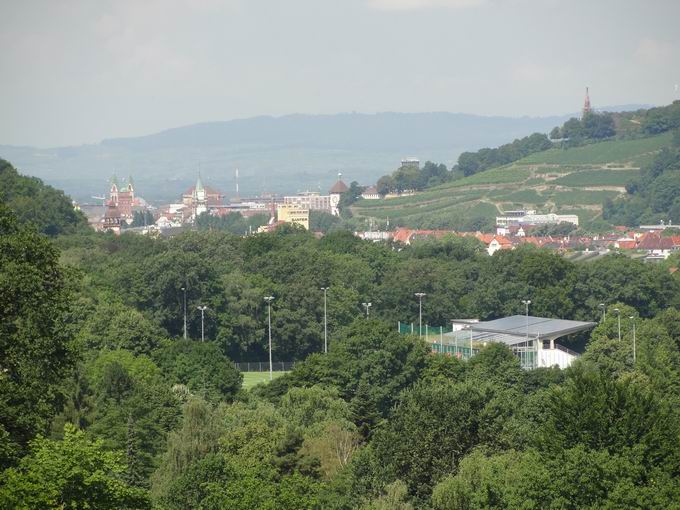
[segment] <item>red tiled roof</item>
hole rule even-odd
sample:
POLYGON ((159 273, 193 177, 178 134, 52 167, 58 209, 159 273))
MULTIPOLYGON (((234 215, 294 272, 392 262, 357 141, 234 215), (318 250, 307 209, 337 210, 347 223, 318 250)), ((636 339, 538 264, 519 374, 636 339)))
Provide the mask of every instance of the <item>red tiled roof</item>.
POLYGON ((347 185, 341 180, 338 180, 332 187, 329 191, 329 193, 337 193, 339 194, 347 192, 349 189, 347 185))
POLYGON ((622 249, 628 250, 632 250, 637 248, 637 242, 634 240, 618 240, 617 243, 619 248, 622 249))
POLYGON ((496 235, 497 236, 493 236, 493 240, 494 238, 501 246, 502 247, 510 247, 512 246, 512 242, 505 237, 496 235))
POLYGON ((487 245, 491 243, 493 240, 495 236, 492 234, 475 233, 475 237, 478 239, 483 243, 487 245))
POLYGON ((672 238, 668 237, 661 237, 658 233, 651 232, 642 236, 638 245, 640 249, 649 250, 669 250, 673 248, 674 244, 672 238))
POLYGON ((398 242, 407 243, 411 236, 412 230, 404 228, 399 228, 394 231, 393 240, 398 242))

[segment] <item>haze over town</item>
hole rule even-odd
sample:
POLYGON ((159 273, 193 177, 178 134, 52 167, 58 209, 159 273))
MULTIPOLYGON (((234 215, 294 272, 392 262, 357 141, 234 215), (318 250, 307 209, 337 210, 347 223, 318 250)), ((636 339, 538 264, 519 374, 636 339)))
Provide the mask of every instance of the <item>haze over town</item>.
POLYGON ((295 113, 379 112, 384 111, 415 112, 442 111, 505 116, 549 116, 574 112, 585 86, 590 86, 598 105, 641 104, 668 104, 674 97, 674 85, 680 82, 680 67, 665 64, 680 61, 679 3, 674 1, 610 0, 601 1, 457 0, 299 0, 288 2, 233 0, 110 1, 93 3, 85 0, 64 2, 4 2, 0 9, 4 28, 0 36, 0 67, 5 78, 0 83, 0 144, 46 147, 95 143, 108 138, 145 135, 166 129, 200 122, 295 113))

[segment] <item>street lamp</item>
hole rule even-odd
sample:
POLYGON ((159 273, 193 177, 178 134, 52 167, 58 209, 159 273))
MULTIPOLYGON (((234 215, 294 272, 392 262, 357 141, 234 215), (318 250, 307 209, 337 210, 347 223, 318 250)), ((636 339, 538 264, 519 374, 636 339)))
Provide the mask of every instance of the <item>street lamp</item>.
POLYGON ((183 303, 183 336, 186 341, 187 337, 187 302, 186 287, 182 287, 181 289, 183 292, 184 299, 183 303))
POLYGON ((419 292, 414 294, 416 295, 414 296, 418 297, 419 301, 419 336, 422 337, 422 298, 427 295, 426 294, 426 293, 419 292))
POLYGON ((327 321, 327 292, 330 287, 323 287, 319 290, 322 290, 324 294, 324 353, 328 353, 328 344, 327 321))
POLYGON ((618 308, 614 308, 612 312, 616 313, 618 321, 618 341, 622 340, 621 339, 621 322, 620 311, 618 308))
POLYGON ((604 323, 606 319, 606 305, 603 303, 601 303, 597 306, 602 309, 602 323, 604 323))
POLYGON ((525 306, 526 322, 526 340, 528 343, 529 333, 529 305, 531 304, 531 300, 522 300, 522 302, 525 306))
POLYGON ((269 355, 269 362, 270 382, 273 378, 272 352, 272 347, 271 324, 271 303, 275 298, 272 296, 267 296, 263 298, 267 302, 268 308, 268 323, 269 355))
POLYGON ((635 317, 633 316, 628 317, 633 321, 632 327, 633 347, 633 362, 635 366, 636 358, 636 328, 635 317))
POLYGON ((204 342, 204 313, 207 308, 208 310, 208 307, 204 305, 202 306, 197 306, 197 309, 201 311, 201 341, 204 342))
POLYGON ((366 318, 370 317, 369 316, 369 310, 372 305, 372 303, 370 302, 363 302, 362 304, 364 307, 366 311, 366 318))

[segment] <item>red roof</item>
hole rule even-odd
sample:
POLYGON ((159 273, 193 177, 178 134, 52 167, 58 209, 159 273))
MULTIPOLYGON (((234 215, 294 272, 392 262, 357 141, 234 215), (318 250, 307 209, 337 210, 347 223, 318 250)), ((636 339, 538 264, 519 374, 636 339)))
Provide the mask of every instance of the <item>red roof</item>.
POLYGON ((329 191, 329 193, 334 194, 332 193, 341 194, 347 192, 349 189, 347 185, 341 180, 338 180, 332 187, 329 191))
POLYGON ((476 233, 475 236, 478 239, 483 243, 487 245, 492 242, 495 236, 491 234, 476 233))
POLYGON ((399 228, 394 231, 393 236, 393 240, 398 242, 407 243, 411 236, 412 230, 404 228, 399 228))
POLYGON ((657 233, 651 232, 642 236, 639 243, 638 248, 646 250, 671 250, 674 245, 673 239, 670 237, 662 237, 657 233))
POLYGON ((637 248, 637 242, 634 240, 618 240, 617 243, 619 248, 622 249, 628 250, 632 250, 637 248))
POLYGON ((496 235, 495 237, 494 235, 492 240, 496 240, 501 246, 502 247, 512 247, 512 242, 504 236, 500 236, 496 235))
POLYGON ((395 241, 407 244, 415 237, 432 237, 439 239, 448 234, 455 234, 455 231, 439 230, 422 230, 403 228, 399 228, 394 231, 392 238, 395 241))

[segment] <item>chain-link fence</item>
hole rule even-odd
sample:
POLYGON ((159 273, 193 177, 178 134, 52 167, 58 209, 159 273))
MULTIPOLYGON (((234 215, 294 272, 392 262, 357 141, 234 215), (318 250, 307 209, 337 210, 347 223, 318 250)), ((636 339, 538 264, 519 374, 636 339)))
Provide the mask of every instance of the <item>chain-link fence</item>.
MULTIPOLYGON (((264 361, 262 362, 246 362, 234 363, 234 366, 241 372, 265 372, 269 371, 269 361, 264 361)), ((276 372, 283 372, 292 370, 296 362, 272 362, 272 370, 276 372)))
MULTIPOLYGON (((438 337, 443 334, 453 331, 453 325, 445 326, 431 326, 423 323, 422 328, 422 336, 434 340, 434 337, 438 337)), ((420 328, 418 323, 406 323, 398 322, 399 333, 404 334, 409 334, 420 335, 420 328)))

